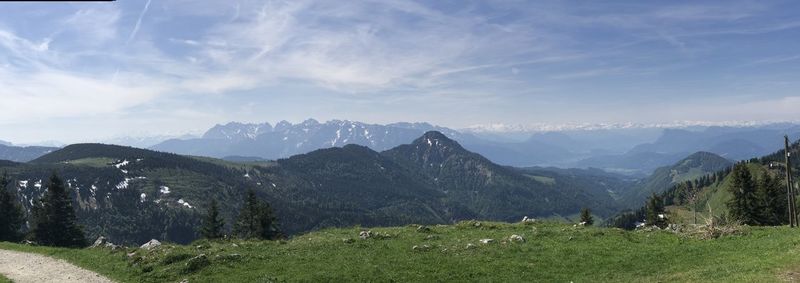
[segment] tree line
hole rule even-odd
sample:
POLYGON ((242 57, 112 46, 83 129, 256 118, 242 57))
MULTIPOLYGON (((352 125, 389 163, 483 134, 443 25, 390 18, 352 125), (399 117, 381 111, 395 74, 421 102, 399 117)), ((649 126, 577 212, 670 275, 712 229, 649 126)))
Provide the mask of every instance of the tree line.
MULTIPOLYGON (((40 245, 66 247, 83 247, 88 244, 84 230, 78 223, 75 209, 72 204, 72 199, 63 181, 57 174, 53 173, 46 184, 47 189, 43 196, 34 201, 28 216, 18 201, 16 194, 9 189, 10 180, 5 173, 0 178, 0 241, 19 241, 24 239, 32 241, 40 245)), ((220 214, 217 202, 212 199, 209 206, 200 231, 204 238, 217 239, 227 237, 234 237, 250 239, 264 239, 271 240, 283 237, 273 211, 269 204, 259 199, 253 190, 248 190, 245 196, 243 206, 233 227, 233 232, 230 236, 226 234, 226 226, 220 214)))
MULTIPOLYGON (((758 158, 744 162, 740 162, 729 168, 691 180, 679 183, 675 185, 661 194, 652 194, 641 208, 622 212, 608 222, 607 225, 625 229, 634 229, 638 225, 657 226, 663 228, 669 224, 669 218, 667 217, 666 206, 676 205, 698 204, 701 200, 699 195, 702 190, 710 186, 721 183, 726 177, 730 178, 730 185, 727 189, 732 197, 725 204, 728 209, 728 219, 744 224, 754 226, 775 226, 789 224, 787 194, 783 178, 779 175, 774 175, 768 170, 763 170, 758 176, 754 175, 748 167, 748 163, 760 164, 758 158)), ((694 207, 695 212, 702 208, 694 207)))
POLYGON ((788 223, 787 196, 785 189, 781 183, 781 179, 773 177, 769 172, 764 171, 759 178, 755 178, 745 164, 739 163, 734 168, 731 177, 731 185, 729 188, 732 197, 726 204, 729 210, 729 216, 735 220, 739 221, 743 224, 765 226, 773 226, 788 223))

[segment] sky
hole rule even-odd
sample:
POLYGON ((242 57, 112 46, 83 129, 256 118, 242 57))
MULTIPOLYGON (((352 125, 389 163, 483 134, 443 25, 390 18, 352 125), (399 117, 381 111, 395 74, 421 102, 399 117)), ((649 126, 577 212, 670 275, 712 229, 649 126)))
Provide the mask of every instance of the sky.
POLYGON ((632 123, 661 123, 673 121, 783 121, 800 119, 800 13, 800 1, 492 1, 449 0, 435 1, 379 0, 371 1, 121 0, 114 2, 82 3, 0 3, 0 139, 19 143, 55 140, 66 142, 89 141, 120 136, 198 133, 216 124, 232 121, 261 122, 344 119, 375 123, 423 121, 454 128, 491 124, 632 123))

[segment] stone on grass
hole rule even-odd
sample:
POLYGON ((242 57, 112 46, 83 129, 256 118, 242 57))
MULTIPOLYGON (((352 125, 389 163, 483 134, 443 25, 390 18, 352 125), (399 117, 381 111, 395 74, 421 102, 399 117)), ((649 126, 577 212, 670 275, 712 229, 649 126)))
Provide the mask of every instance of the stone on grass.
POLYGON ((519 235, 514 234, 509 237, 509 241, 512 242, 525 242, 525 238, 519 235))
POLYGON ((161 242, 155 239, 153 239, 148 242, 142 245, 140 248, 147 250, 151 250, 161 246, 161 242))
POLYGON ((425 251, 430 249, 431 247, 428 245, 424 245, 420 246, 416 245, 412 247, 413 252, 414 251, 425 251))
POLYGON ((359 238, 363 240, 363 239, 367 239, 373 236, 372 231, 368 231, 370 230, 366 231, 361 231, 359 234, 359 238))
POLYGON ((483 239, 479 240, 480 243, 485 244, 489 244, 495 241, 492 239, 490 239, 486 238, 488 239, 483 239))
POLYGON ((91 246, 91 248, 96 248, 106 246, 104 245, 108 242, 106 238, 102 236, 101 236, 96 239, 96 240, 91 246))

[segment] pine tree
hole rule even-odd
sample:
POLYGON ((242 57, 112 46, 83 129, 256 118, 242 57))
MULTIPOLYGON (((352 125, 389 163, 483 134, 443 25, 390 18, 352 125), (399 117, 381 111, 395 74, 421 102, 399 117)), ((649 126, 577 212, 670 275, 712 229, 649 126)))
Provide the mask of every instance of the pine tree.
POLYGON ((25 220, 23 211, 20 205, 18 204, 14 194, 7 190, 8 182, 8 177, 4 174, 0 178, 0 241, 14 241, 19 240, 20 230, 25 220))
POLYGON ((201 229, 202 236, 208 239, 218 239, 224 237, 224 222, 219 213, 218 205, 216 200, 212 198, 206 217, 204 218, 203 225, 201 229))
POLYGON ((653 193, 647 202, 646 207, 646 223, 649 225, 653 225, 662 228, 666 227, 668 223, 666 217, 666 212, 662 198, 654 193, 653 193))
POLYGON ((54 173, 50 178, 45 195, 40 200, 34 212, 34 222, 32 232, 33 239, 39 244, 49 246, 72 247, 81 247, 86 245, 86 240, 83 232, 77 223, 77 218, 72 206, 72 200, 64 186, 63 181, 54 173))
POLYGON ((743 224, 752 225, 759 225, 761 220, 760 216, 763 210, 760 205, 756 192, 756 185, 749 170, 745 164, 737 164, 732 171, 732 182, 729 190, 732 195, 732 199, 727 204, 731 217, 742 222, 743 224))
POLYGON ((281 235, 276 218, 269 204, 260 202, 253 190, 248 190, 244 201, 244 205, 234 226, 234 234, 242 238, 278 239, 281 235))
POLYGON ((268 203, 264 202, 260 204, 261 208, 260 210, 261 236, 262 239, 274 240, 282 237, 282 234, 279 229, 278 222, 271 207, 268 203))
POLYGON ((594 223, 594 221, 590 211, 588 208, 582 208, 580 216, 580 221, 586 226, 592 226, 594 223))
POLYGON ((787 211, 786 192, 782 186, 780 179, 771 177, 769 173, 765 171, 762 175, 758 182, 757 191, 757 196, 761 210, 759 216, 762 220, 758 221, 763 225, 780 225, 788 222, 787 215, 787 211))
POLYGON ((241 238, 253 238, 260 234, 260 223, 258 218, 259 202, 253 190, 248 190, 244 202, 243 207, 240 211, 237 221, 234 228, 234 233, 241 238))

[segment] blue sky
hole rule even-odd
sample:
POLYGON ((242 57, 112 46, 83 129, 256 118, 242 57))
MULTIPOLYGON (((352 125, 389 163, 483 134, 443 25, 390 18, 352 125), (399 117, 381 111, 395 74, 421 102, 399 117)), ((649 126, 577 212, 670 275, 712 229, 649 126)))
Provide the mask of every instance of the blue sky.
POLYGON ((124 135, 176 133, 201 130, 226 121, 258 122, 299 121, 312 117, 319 120, 346 119, 368 122, 425 121, 456 128, 480 124, 600 123, 694 121, 732 121, 797 120, 800 107, 800 18, 798 1, 410 1, 211 1, 167 0, 145 1, 122 0, 112 3, 0 3, 0 139, 21 142, 48 140, 81 141, 124 135))

